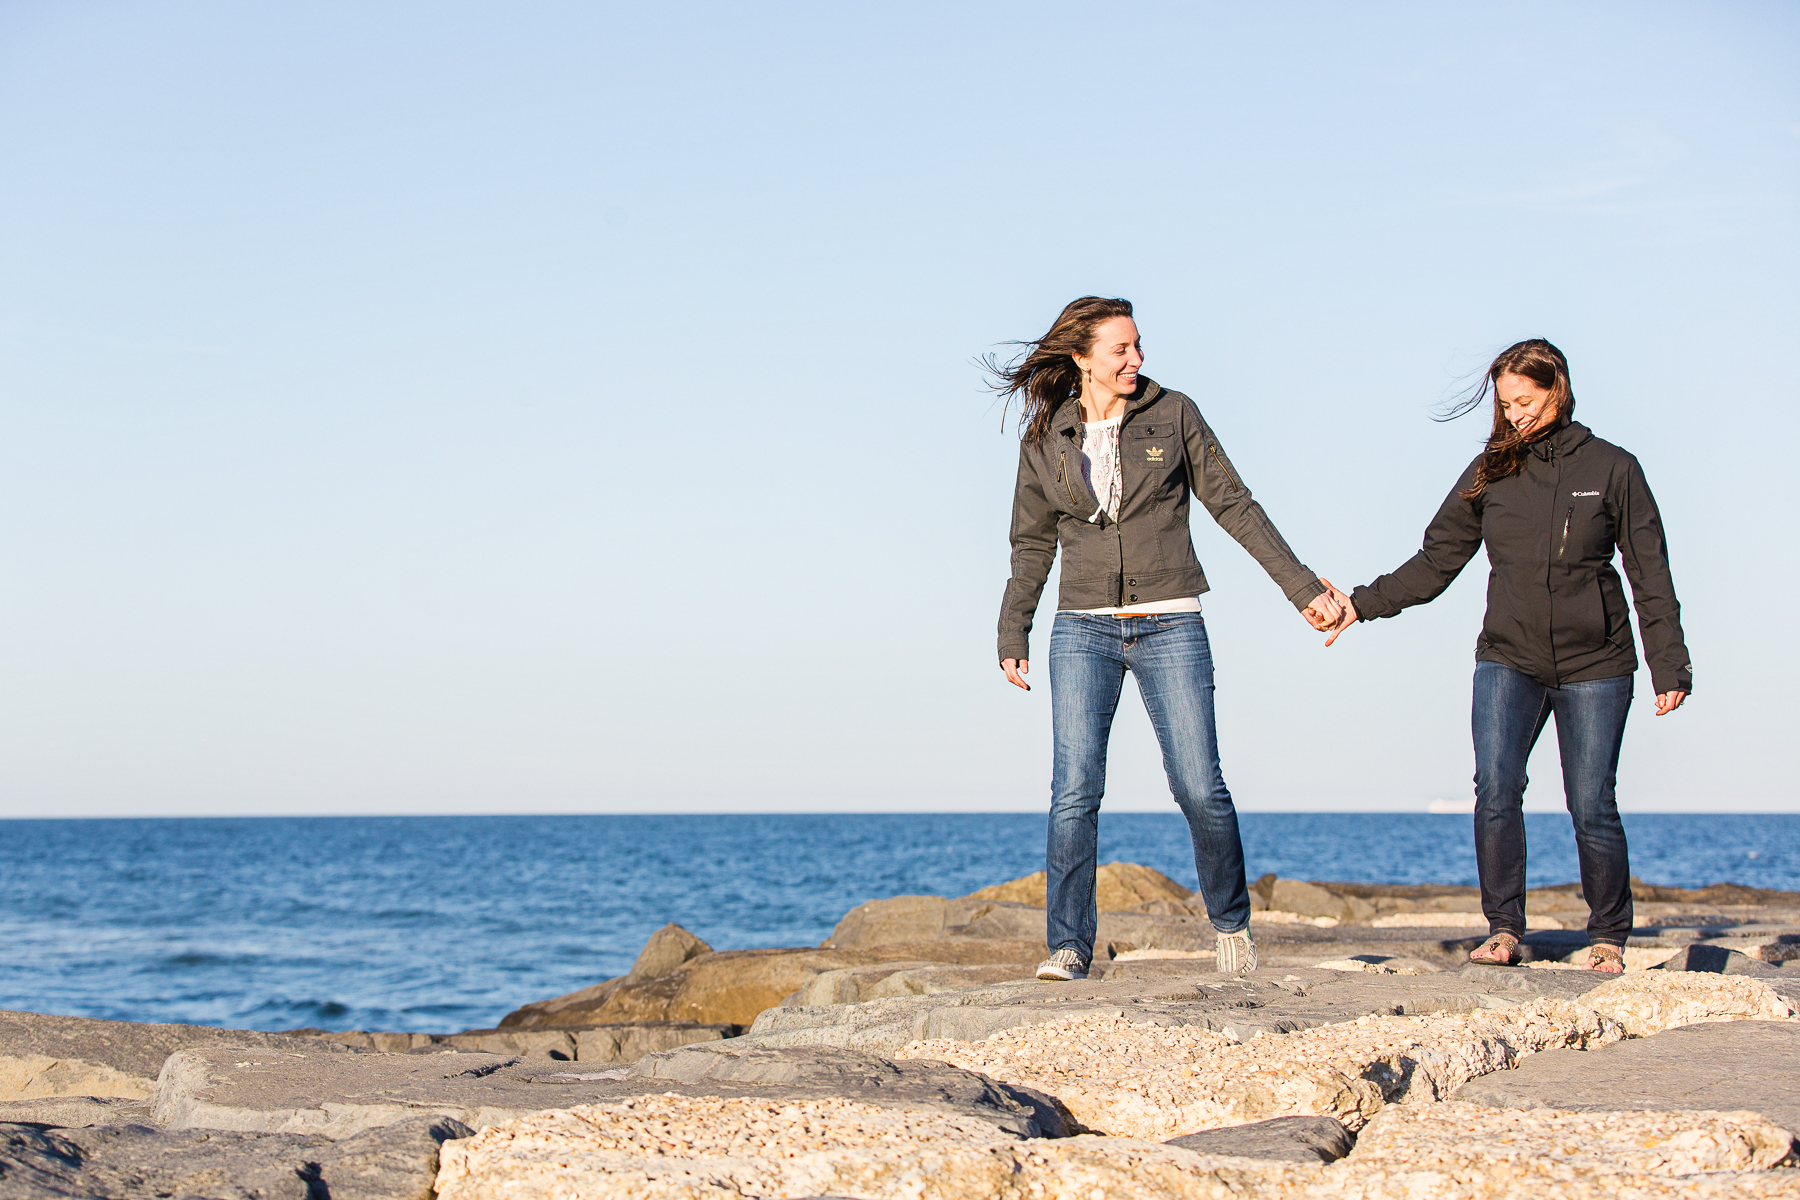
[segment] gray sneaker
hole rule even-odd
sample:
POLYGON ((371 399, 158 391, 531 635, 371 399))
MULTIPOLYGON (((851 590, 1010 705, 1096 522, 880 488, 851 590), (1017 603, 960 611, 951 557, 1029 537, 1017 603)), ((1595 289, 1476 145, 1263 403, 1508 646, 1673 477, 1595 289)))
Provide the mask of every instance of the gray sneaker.
POLYGON ((1217 970, 1241 975, 1256 971, 1257 965, 1257 952, 1248 927, 1233 933, 1218 933, 1216 943, 1217 970))
POLYGON ((1036 979, 1046 981, 1069 981, 1086 979, 1089 963, 1074 950, 1069 948, 1064 948, 1056 951, 1037 968, 1036 979))

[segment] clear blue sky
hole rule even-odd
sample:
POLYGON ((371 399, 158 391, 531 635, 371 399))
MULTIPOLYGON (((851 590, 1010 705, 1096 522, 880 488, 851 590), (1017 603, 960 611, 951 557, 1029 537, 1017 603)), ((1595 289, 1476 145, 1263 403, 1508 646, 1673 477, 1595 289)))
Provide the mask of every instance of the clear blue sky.
MULTIPOLYGON (((1790 4, 761 5, 12 2, 0 7, 0 704, 0 815, 1041 808, 1048 788, 1048 692, 1006 688, 992 658, 1015 449, 970 360, 1001 341, 1035 335, 1076 294, 1125 295, 1138 304, 1151 377, 1192 394, 1301 558, 1347 588, 1404 561, 1483 430, 1428 418, 1455 383, 1519 337, 1549 336, 1571 356, 1581 419, 1640 457, 1664 510, 1698 682, 1687 710, 1653 721, 1647 675, 1626 738, 1626 809, 1800 809, 1791 769, 1797 334, 1800 330, 1800 9, 1790 4)), ((1251 559, 1201 517, 1227 776, 1244 808, 1416 808, 1469 795, 1468 690, 1486 566, 1478 560, 1441 601, 1322 647, 1251 559)), ((1134 698, 1115 737, 1111 806, 1167 806, 1154 746, 1134 698)), ((1548 734, 1532 804, 1561 805, 1548 734)))

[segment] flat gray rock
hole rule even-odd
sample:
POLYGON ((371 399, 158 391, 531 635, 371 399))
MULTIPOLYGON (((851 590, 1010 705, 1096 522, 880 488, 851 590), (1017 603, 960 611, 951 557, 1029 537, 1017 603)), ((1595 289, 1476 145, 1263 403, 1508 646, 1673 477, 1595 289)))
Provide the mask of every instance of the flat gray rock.
POLYGON ((637 1068, 607 1070, 471 1052, 335 1055, 310 1051, 183 1050, 171 1056, 158 1083, 154 1121, 168 1128, 313 1135, 338 1140, 423 1116, 450 1118, 476 1130, 530 1113, 666 1092, 696 1095, 813 1099, 843 1097, 877 1105, 939 1108, 987 1120, 1021 1137, 1057 1135, 1068 1122, 1055 1102, 1025 1090, 997 1085, 979 1074, 932 1062, 891 1063, 862 1052, 820 1050, 743 1052, 732 1042, 699 1043, 642 1060, 637 1068))
POLYGON ((477 1129, 527 1113, 591 1102, 604 1096, 607 1073, 548 1073, 556 1064, 517 1057, 458 1051, 414 1054, 334 1054, 316 1047, 255 1050, 190 1048, 169 1056, 156 1086, 154 1118, 163 1127, 308 1134, 340 1139, 421 1116, 448 1117, 477 1129))
POLYGON ((1670 1029, 1647 1038, 1621 1041, 1596 1051, 1552 1050, 1526 1057, 1517 1069, 1499 1072, 1471 1081, 1456 1092, 1455 1099, 1498 1107, 1569 1109, 1579 1111, 1662 1110, 1754 1110, 1800 1135, 1800 1022, 1734 1021, 1690 1025, 1670 1029))
POLYGON ((1699 972, 1782 978, 1783 974, 1778 966, 1767 964, 1734 949, 1700 942, 1687 946, 1654 969, 1670 971, 1699 972))
POLYGON ((644 1058, 629 1070, 627 1080, 644 1083, 697 1085, 693 1090, 707 1091, 720 1082, 759 1094, 841 1098, 867 1104, 943 1110, 978 1116, 1021 1137, 1060 1137, 1080 1131, 1073 1120, 1053 1099, 1029 1089, 996 1083, 983 1075, 929 1059, 893 1061, 862 1052, 826 1047, 788 1048, 741 1047, 726 1043, 696 1045, 644 1058))
POLYGON ((1202 1153, 1301 1163, 1330 1163, 1348 1155, 1356 1142, 1354 1136, 1338 1119, 1328 1116, 1291 1116, 1243 1125, 1204 1131, 1171 1139, 1166 1144, 1202 1153))
POLYGON ((111 1124, 148 1124, 151 1120, 151 1101, 73 1096, 0 1102, 0 1124, 33 1123, 59 1127, 72 1128, 111 1124))
MULTIPOLYGON (((0 1010, 0 1101, 69 1096, 148 1098, 167 1056, 180 1049, 213 1046, 269 1047, 322 1045, 310 1037, 189 1025, 138 1023, 0 1010)), ((328 1045, 330 1052, 350 1054, 349 1047, 328 1045)))
POLYGON ((1613 978, 1595 973, 1470 966, 1424 976, 1380 975, 1316 969, 1270 970, 1241 978, 1216 972, 1190 971, 1184 974, 1051 984, 1027 982, 928 996, 887 998, 854 1004, 782 1007, 765 1011, 745 1036, 731 1044, 777 1047, 827 1046, 889 1054, 911 1041, 932 1038, 979 1040, 1006 1029, 1086 1014, 1126 1016, 1137 1022, 1206 1027, 1244 1042, 1263 1033, 1286 1033, 1364 1016, 1473 1011, 1509 1007, 1540 996, 1572 999, 1613 978))
POLYGON ((453 1121, 422 1119, 337 1142, 315 1136, 186 1130, 169 1131, 134 1125, 71 1129, 0 1123, 0 1193, 10 1200, 119 1200, 132 1197, 179 1196, 226 1200, 431 1200, 441 1142, 473 1132, 453 1121))

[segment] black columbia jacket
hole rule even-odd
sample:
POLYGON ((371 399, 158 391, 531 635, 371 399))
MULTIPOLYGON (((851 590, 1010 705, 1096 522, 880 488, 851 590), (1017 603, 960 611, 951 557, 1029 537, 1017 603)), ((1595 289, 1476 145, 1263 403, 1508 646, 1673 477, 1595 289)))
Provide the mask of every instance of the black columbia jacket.
POLYGON ((1063 559, 1058 605, 1061 610, 1103 608, 1197 596, 1209 588, 1192 545, 1188 522, 1190 489, 1217 522, 1255 557, 1292 603, 1301 610, 1325 590, 1314 573, 1301 564, 1227 458, 1191 398, 1140 376, 1138 389, 1127 401, 1119 438, 1123 489, 1117 522, 1101 512, 1082 472, 1083 424, 1078 400, 1067 400, 1055 415, 1051 435, 1037 446, 1022 442, 1011 524, 1011 576, 1005 588, 998 626, 998 658, 1026 659, 1033 618, 1060 542, 1063 559))
POLYGON ((1617 548, 1630 581, 1655 692, 1692 691, 1692 669, 1684 641, 1659 513, 1638 461, 1630 453, 1595 436, 1583 424, 1568 421, 1529 448, 1519 473, 1491 484, 1473 502, 1458 495, 1471 486, 1481 458, 1469 464, 1425 532, 1423 548, 1398 570, 1354 590, 1353 601, 1361 619, 1388 617, 1440 595, 1485 542, 1491 567, 1484 624, 1476 645, 1476 660, 1506 664, 1547 686, 1631 675, 1638 665, 1622 584, 1611 562, 1617 548))

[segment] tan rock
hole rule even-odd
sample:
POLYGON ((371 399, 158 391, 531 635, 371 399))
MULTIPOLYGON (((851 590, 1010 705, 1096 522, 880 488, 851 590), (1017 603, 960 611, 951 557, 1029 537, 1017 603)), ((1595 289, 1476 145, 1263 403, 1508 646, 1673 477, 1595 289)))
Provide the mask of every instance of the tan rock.
POLYGON ((1392 974, 1415 975, 1439 973, 1439 968, 1415 959, 1400 959, 1366 955, 1357 957, 1324 961, 1313 964, 1316 968, 1373 974, 1392 974))
POLYGON ((436 1185, 439 1200, 481 1200, 502 1195, 519 1200, 583 1195, 644 1197, 726 1195, 795 1196, 838 1194, 870 1195, 906 1176, 962 1180, 958 1186, 998 1192, 1010 1163, 993 1151, 1011 1140, 986 1122, 942 1114, 909 1113, 838 1101, 783 1102, 651 1095, 616 1105, 590 1105, 503 1123, 443 1149, 436 1185))
POLYGON ((1112 961, 1123 962, 1165 960, 1211 960, 1215 958, 1215 951, 1205 950, 1192 951, 1186 950, 1144 949, 1115 947, 1111 957, 1112 961))
POLYGON ((144 1100, 154 1094, 155 1081, 146 1077, 125 1073, 104 1065, 74 1058, 58 1058, 39 1055, 0 1056, 0 1100, 13 1101, 35 1100, 53 1097, 87 1097, 144 1100))
POLYGON ((1580 1003, 1621 1024, 1631 1037, 1645 1037, 1669 1028, 1693 1023, 1749 1019, 1784 1020, 1795 1017, 1795 1008, 1771 986, 1754 978, 1697 972, 1646 971, 1626 974, 1585 994, 1580 1003))
POLYGON ((711 946, 678 924, 668 923, 652 934, 628 973, 629 978, 650 978, 667 974, 693 958, 712 952, 711 946))
MULTIPOLYGON (((1115 861, 1099 866, 1096 877, 1096 902, 1099 911, 1150 911, 1140 907, 1160 901, 1180 904, 1194 900, 1195 894, 1160 872, 1138 864, 1115 861)), ((1046 872, 1039 871, 1025 877, 978 890, 966 899, 1006 901, 1030 904, 1040 908, 1046 906, 1047 886, 1046 872)))
POLYGON ((1791 1134, 1750 1112, 1573 1112, 1487 1108, 1463 1103, 1393 1107, 1376 1116, 1362 1132, 1351 1155, 1321 1172, 1333 1196, 1377 1197, 1427 1195, 1455 1200, 1495 1197, 1800 1195, 1800 1180, 1785 1170, 1761 1176, 1737 1173, 1767 1171, 1789 1154, 1791 1134))
POLYGON ((1266 890, 1269 910, 1292 912, 1308 918, 1334 917, 1340 924, 1366 923, 1377 916, 1377 908, 1370 902, 1360 897, 1337 892, 1315 883, 1277 877, 1266 890))
POLYGON ((1370 920, 1368 924, 1376 928, 1477 928, 1485 930, 1490 926, 1487 918, 1481 912, 1454 912, 1442 910, 1397 912, 1370 920))
POLYGON ((776 1005, 824 971, 848 964, 838 952, 813 950, 752 950, 709 954, 687 962, 677 971, 618 989, 592 1017, 595 1022, 618 1023, 671 1020, 746 1025, 752 1023, 759 1011, 776 1005))
POLYGON ((1189 902, 1196 894, 1154 869, 1133 863, 1113 862, 1098 867, 1096 886, 1096 898, 1099 911, 1141 911, 1141 906, 1159 901, 1172 902, 1189 902))
POLYGON ((1756 978, 1649 971, 1612 980, 1573 1001, 1538 999, 1504 1010, 1397 1017, 1368 1017, 1241 1044, 1205 1029, 1134 1024, 1122 1017, 1091 1014, 1005 1030, 979 1042, 919 1041, 898 1050, 897 1057, 936 1059, 1054 1096, 1078 1121, 1102 1133, 1159 1140, 1205 1129, 1288 1115, 1333 1115, 1355 1130, 1388 1104, 1445 1098, 1471 1079, 1516 1065, 1521 1057, 1550 1048, 1588 1049, 1701 1021, 1789 1018, 1793 1010, 1779 993, 1756 978))
POLYGON ((783 1006, 810 1006, 855 1003, 868 998, 867 992, 894 973, 915 967, 926 967, 934 964, 916 960, 882 963, 838 968, 822 972, 808 984, 783 1000, 783 1006))
POLYGON ((612 994, 628 984, 628 977, 622 976, 600 982, 572 993, 526 1004, 503 1017, 498 1023, 498 1028, 524 1028, 544 1026, 577 1026, 605 1022, 607 1018, 594 1015, 607 1006, 612 994))
POLYGON ((1795 1172, 1768 1169, 1786 1150, 1786 1133, 1750 1113, 1519 1113, 1456 1103, 1389 1108, 1368 1125, 1351 1156, 1325 1167, 1201 1154, 1152 1142, 1115 1137, 1017 1139, 990 1123, 950 1114, 878 1108, 843 1100, 782 1101, 661 1095, 524 1116, 443 1145, 436 1185, 439 1200, 567 1200, 572 1197, 644 1200, 838 1195, 880 1200, 1512 1200, 1631 1198, 1635 1200, 1769 1200, 1797 1195, 1795 1172))
POLYGON ((968 899, 1021 903, 1043 908, 1047 903, 1047 874, 1042 870, 1002 884, 985 887, 969 894, 968 899))
MULTIPOLYGON (((1636 973, 1657 967, 1679 952, 1679 947, 1641 947, 1627 946, 1623 952, 1625 972, 1636 973)), ((1545 969, 1576 969, 1585 970, 1589 954, 1588 948, 1583 947, 1569 953, 1559 960, 1539 960, 1523 964, 1526 968, 1545 969)))
POLYGON ((1309 917, 1296 912, 1269 909, 1252 911, 1251 921, 1257 925, 1303 924, 1324 928, 1334 927, 1341 923, 1337 917, 1329 916, 1309 917))
POLYGON ((828 971, 888 962, 975 965, 1035 961, 1042 956, 1042 944, 965 938, 949 938, 926 942, 889 944, 856 949, 780 949, 715 952, 690 959, 672 972, 652 978, 622 977, 575 993, 527 1005, 501 1019, 500 1029, 515 1029, 677 1021, 748 1026, 761 1011, 778 1005, 828 971))
POLYGON ((1560 1000, 1538 1000, 1503 1011, 1366 1018, 1238 1044, 1218 1033, 1187 1026, 1160 1027, 1094 1014, 1006 1030, 980 1042, 922 1041, 905 1046, 895 1057, 936 1059, 1053 1096, 1084 1126, 1102 1133, 1160 1141, 1201 1130, 1291 1115, 1332 1115, 1356 1130, 1387 1104, 1439 1099, 1479 1075, 1510 1066, 1523 1056, 1552 1047, 1587 1048, 1617 1040, 1623 1031, 1594 1012, 1560 1000))
POLYGON ((642 1198, 849 1196, 921 1200, 1129 1197, 1220 1200, 1265 1194, 1255 1188, 1280 1186, 1283 1170, 1243 1160, 1212 1158, 1171 1147, 1092 1137, 1018 1140, 983 1121, 946 1114, 876 1108, 841 1100, 791 1102, 664 1096, 539 1114, 494 1126, 471 1138, 444 1144, 436 1185, 439 1200, 562 1200, 573 1196, 642 1198))
POLYGON ((903 895, 863 903, 850 910, 837 924, 823 947, 845 949, 893 943, 934 940, 944 936, 948 903, 944 897, 923 895, 903 895))

